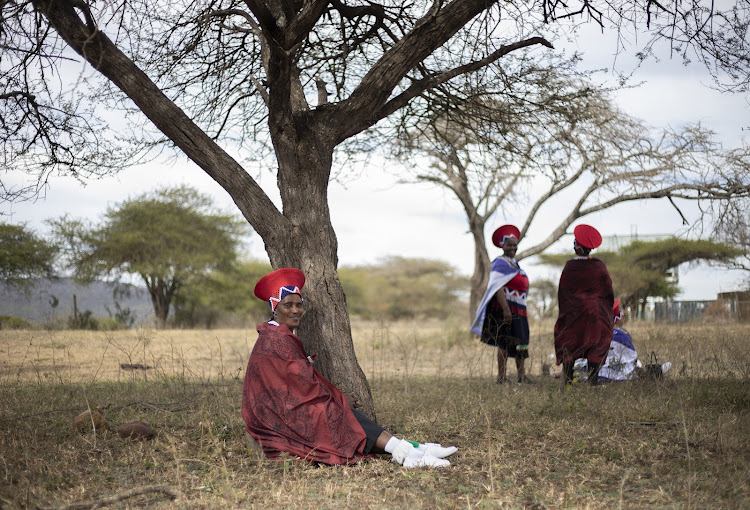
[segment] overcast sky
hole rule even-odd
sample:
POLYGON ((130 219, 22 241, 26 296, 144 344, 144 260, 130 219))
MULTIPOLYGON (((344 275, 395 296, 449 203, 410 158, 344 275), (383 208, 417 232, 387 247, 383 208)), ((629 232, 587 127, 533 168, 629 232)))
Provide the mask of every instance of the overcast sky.
MULTIPOLYGON (((392 163, 387 171, 374 162, 360 173, 360 177, 345 184, 333 182, 329 194, 333 224, 338 237, 340 263, 346 265, 369 263, 389 255, 442 259, 468 276, 473 270, 473 244, 461 206, 454 198, 435 186, 396 184, 392 163)), ((711 80, 698 64, 684 67, 680 61, 664 58, 660 62, 650 61, 634 73, 635 79, 646 82, 636 89, 623 91, 617 97, 618 103, 628 113, 656 128, 675 127, 699 121, 716 132, 727 147, 743 143, 743 127, 750 126, 747 96, 722 94, 710 88, 711 80)), ((188 160, 181 160, 171 165, 155 163, 122 171, 119 175, 83 184, 68 178, 53 178, 44 198, 32 203, 0 204, 0 213, 9 214, 13 223, 25 223, 40 232, 46 232, 43 220, 68 213, 75 217, 97 218, 111 205, 158 187, 188 184, 215 197, 217 205, 229 211, 237 211, 224 190, 188 160)), ((681 217, 668 202, 660 200, 626 204, 581 220, 597 227, 603 235, 670 234, 682 232, 681 217)), ((681 299, 714 299, 717 292, 739 289, 740 272, 701 268, 680 268, 681 299)), ((584 65, 593 68, 613 63, 614 46, 611 41, 594 33, 586 37, 584 65)), ((559 277, 559 272, 529 262, 525 264, 533 286, 534 279, 559 277)), ((541 237, 547 223, 550 227, 556 222, 554 210, 546 211, 530 234, 529 242, 541 237)), ((276 200, 275 177, 270 171, 262 174, 261 185, 276 200)), ((262 240, 255 236, 249 245, 250 257, 265 258, 262 240)), ((507 222, 521 221, 509 214, 500 213, 488 226, 488 238, 495 227, 507 222)), ((572 237, 567 236, 550 250, 571 252, 572 237)), ((618 66, 621 71, 632 70, 632 61, 619 57, 618 66)), ((21 182, 22 176, 4 175, 3 182, 21 182)), ((692 219, 698 213, 687 206, 683 211, 692 219)), ((490 257, 501 253, 490 245, 490 257)))

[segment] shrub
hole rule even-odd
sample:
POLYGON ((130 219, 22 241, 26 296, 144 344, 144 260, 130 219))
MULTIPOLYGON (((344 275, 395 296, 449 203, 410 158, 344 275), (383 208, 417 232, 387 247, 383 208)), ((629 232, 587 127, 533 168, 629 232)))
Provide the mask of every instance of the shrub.
POLYGON ((97 325, 97 329, 103 331, 112 331, 117 330, 128 329, 127 326, 120 321, 114 318, 108 317, 96 319, 97 325))
POLYGON ((99 330, 99 325, 98 320, 93 317, 93 313, 90 309, 80 313, 76 316, 78 317, 72 316, 68 318, 68 325, 69 329, 90 330, 99 330))
POLYGON ((33 326, 26 320, 21 318, 10 316, 4 315, 0 315, 0 330, 5 329, 10 329, 14 330, 23 329, 29 329, 33 326))
POLYGON ((129 307, 123 308, 117 300, 115 303, 115 309, 113 312, 108 306, 106 309, 109 315, 109 319, 100 319, 100 328, 105 330, 128 329, 132 327, 136 320, 136 315, 129 307))

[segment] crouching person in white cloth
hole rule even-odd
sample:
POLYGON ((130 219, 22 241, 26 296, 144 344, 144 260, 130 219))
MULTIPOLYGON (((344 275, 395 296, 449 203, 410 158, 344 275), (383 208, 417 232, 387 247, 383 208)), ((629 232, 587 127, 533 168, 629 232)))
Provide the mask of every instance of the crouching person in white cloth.
MULTIPOLYGON (((624 329, 614 327, 613 337, 607 357, 599 372, 599 381, 628 381, 638 378, 642 372, 643 365, 639 359, 630 334, 624 329)), ((586 360, 578 359, 575 363, 575 373, 579 379, 585 380, 587 372, 586 360)), ((623 314, 620 308, 621 300, 615 299, 613 308, 614 320, 615 325, 622 321, 623 314)), ((662 373, 666 373, 671 367, 671 363, 667 362, 661 366, 662 373)))
MULTIPOLYGON (((637 353, 633 344, 631 335, 623 329, 614 326, 613 336, 606 359, 599 371, 599 381, 605 382, 618 381, 629 381, 638 377, 637 368, 643 367, 637 357, 637 353)), ((574 365, 574 372, 577 379, 586 381, 587 373, 587 362, 583 359, 577 359, 574 365)), ((622 315, 619 299, 615 299, 613 308, 614 324, 622 321, 622 315)))

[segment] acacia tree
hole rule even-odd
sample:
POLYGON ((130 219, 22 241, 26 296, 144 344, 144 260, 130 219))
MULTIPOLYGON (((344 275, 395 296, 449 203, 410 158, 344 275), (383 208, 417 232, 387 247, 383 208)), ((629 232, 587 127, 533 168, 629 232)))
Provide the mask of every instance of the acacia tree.
MULTIPOLYGON (((492 69, 504 56, 520 48, 550 44, 538 35, 538 25, 585 11, 604 21, 594 2, 584 1, 582 10, 555 2, 525 4, 492 0, 445 0, 383 3, 340 0, 237 0, 154 2, 140 1, 87 3, 80 0, 33 0, 2 2, 0 44, 11 59, 3 67, 3 108, 12 114, 3 116, 7 160, 34 173, 37 183, 45 183, 50 171, 64 170, 80 176, 104 170, 118 162, 98 146, 106 141, 80 109, 89 104, 78 93, 87 81, 76 80, 76 88, 57 94, 52 83, 73 49, 105 80, 92 97, 143 113, 165 138, 152 141, 172 143, 224 188, 264 242, 273 267, 296 266, 307 274, 308 315, 300 333, 310 351, 319 353, 320 370, 343 389, 362 395, 365 413, 373 414, 368 385, 355 359, 344 295, 337 274, 337 244, 327 204, 327 189, 336 147, 395 114, 404 126, 447 96, 470 94, 472 81, 484 82, 483 68, 492 69), (258 148, 252 141, 270 142, 276 162, 281 208, 277 207, 237 160, 258 148), (303 88, 318 76, 318 106, 310 107, 303 88), (323 80, 331 82, 332 91, 324 89, 323 80)), ((681 36, 696 23, 701 40, 715 26, 681 13, 646 21, 648 27, 675 26, 665 37, 681 36)), ((631 9, 612 9, 612 15, 621 21, 622 14, 666 12, 660 3, 630 0, 631 9)), ((4 187, 12 197, 25 189, 4 187)))
POLYGON ((742 167, 726 165, 729 155, 712 141, 712 133, 698 126, 689 126, 678 132, 664 131, 652 136, 645 124, 617 110, 605 90, 598 90, 584 77, 578 76, 572 67, 556 66, 541 68, 522 60, 507 81, 510 90, 500 99, 473 100, 449 111, 439 112, 418 131, 414 130, 403 134, 395 153, 402 158, 427 157, 432 162, 428 168, 420 167, 415 179, 437 184, 449 190, 462 204, 474 242, 475 264, 471 280, 470 315, 474 313, 487 285, 490 264, 485 235, 486 224, 502 210, 503 220, 494 220, 497 224, 521 217, 520 230, 524 238, 532 228, 546 236, 534 245, 523 244, 518 260, 539 254, 563 236, 575 221, 585 216, 629 201, 651 199, 684 199, 708 204, 719 201, 727 202, 750 196, 750 174, 742 167), (557 200, 558 209, 561 195, 569 205, 555 225, 533 225, 538 215, 550 201, 557 200))
POLYGON ((728 204, 724 204, 719 213, 715 217, 714 234, 717 239, 737 247, 742 253, 736 258, 726 262, 724 266, 745 271, 745 285, 750 289, 750 200, 737 200, 728 204))
POLYGON ((213 270, 229 268, 236 258, 241 236, 247 229, 247 224, 232 217, 213 210, 210 198, 189 187, 161 189, 126 201, 108 209, 100 225, 85 226, 82 221, 63 218, 51 221, 55 234, 66 248, 66 258, 77 280, 88 281, 103 277, 118 283, 125 276, 135 276, 143 282, 151 298, 158 327, 164 328, 173 301, 180 293, 184 286, 201 281, 213 270))
POLYGON ((443 261, 426 259, 416 259, 392 256, 386 257, 374 264, 340 268, 339 272, 346 292, 350 311, 364 319, 393 320, 405 319, 444 318, 454 315, 458 309, 464 308, 459 296, 466 286, 466 278, 458 274, 455 269, 443 261))
MULTIPOLYGON (((750 199, 740 199, 716 204, 711 210, 713 221, 713 236, 724 243, 737 247, 742 253, 737 257, 725 263, 726 267, 746 271, 745 285, 750 289, 750 199)), ((738 149, 730 152, 727 159, 727 165, 738 169, 750 174, 750 157, 746 151, 738 149)))
POLYGON ((255 284, 263 276, 272 270, 267 262, 255 260, 242 260, 234 263, 228 268, 211 271, 204 280, 191 282, 182 287, 182 291, 174 300, 175 321, 178 326, 193 328, 203 326, 207 328, 214 327, 218 321, 247 326, 253 326, 270 316, 270 309, 267 303, 252 298, 255 284))
POLYGON ((52 243, 38 236, 35 232, 24 225, 17 225, 6 223, 0 223, 0 281, 11 286, 23 289, 28 289, 35 278, 48 277, 54 274, 54 262, 57 252, 57 247, 52 243))

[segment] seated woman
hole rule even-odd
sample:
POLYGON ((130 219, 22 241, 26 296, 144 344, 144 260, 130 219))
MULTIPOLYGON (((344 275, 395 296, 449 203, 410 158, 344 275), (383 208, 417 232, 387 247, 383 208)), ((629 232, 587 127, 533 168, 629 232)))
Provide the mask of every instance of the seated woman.
MULTIPOLYGON (((630 381, 643 376, 643 363, 639 360, 630 334, 623 329, 614 326, 614 333, 606 359, 599 372, 599 381, 609 382, 618 381, 630 381)), ((589 368, 585 359, 577 359, 574 366, 576 379, 586 380, 589 372, 589 368)), ((613 309, 614 325, 622 320, 623 315, 620 308, 621 300, 615 299, 613 309)), ((671 363, 667 362, 662 365, 658 365, 662 375, 667 373, 671 367, 671 363)))
POLYGON ((307 355, 300 340, 294 333, 304 312, 301 290, 305 281, 304 275, 299 269, 283 268, 267 274, 257 283, 254 292, 257 297, 270 303, 272 311, 271 320, 256 327, 259 335, 249 359, 243 388, 242 415, 247 431, 260 445, 267 457, 274 460, 284 453, 312 462, 334 465, 353 463, 377 453, 390 453, 393 461, 408 468, 419 467, 445 467, 451 464, 446 458, 458 450, 454 447, 444 447, 435 443, 420 444, 397 438, 355 409, 356 399, 343 393, 313 368, 314 356, 307 355))
MULTIPOLYGON (((606 382, 613 381, 625 381, 634 379, 637 375, 636 368, 642 367, 642 363, 638 360, 636 350, 633 344, 631 336, 626 330, 616 327, 614 327, 612 340, 606 360, 599 373, 599 379, 606 382)), ((614 320, 615 325, 622 320, 622 313, 620 309, 620 299, 615 299, 613 308, 614 320)))

